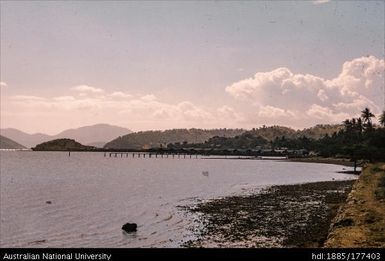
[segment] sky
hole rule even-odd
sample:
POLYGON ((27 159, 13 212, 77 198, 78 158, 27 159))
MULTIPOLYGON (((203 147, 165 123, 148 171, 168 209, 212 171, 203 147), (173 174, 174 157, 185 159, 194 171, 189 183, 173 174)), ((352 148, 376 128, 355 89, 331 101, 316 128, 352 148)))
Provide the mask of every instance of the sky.
POLYGON ((16 128, 30 133, 41 132, 53 135, 65 129, 100 123, 118 125, 134 130, 182 128, 251 128, 263 125, 283 125, 295 128, 305 128, 320 123, 339 123, 346 118, 356 116, 366 105, 377 115, 384 109, 384 50, 385 9, 384 1, 335 1, 331 0, 303 1, 45 1, 1 1, 0 52, 1 128, 16 128))

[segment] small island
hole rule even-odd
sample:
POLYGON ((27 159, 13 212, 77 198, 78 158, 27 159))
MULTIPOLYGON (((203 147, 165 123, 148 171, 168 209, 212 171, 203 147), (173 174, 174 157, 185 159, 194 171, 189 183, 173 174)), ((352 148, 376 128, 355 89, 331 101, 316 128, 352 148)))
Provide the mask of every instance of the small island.
POLYGON ((34 151, 92 151, 96 149, 95 147, 91 146, 86 146, 72 139, 57 139, 53 140, 36 145, 37 146, 31 149, 34 151))

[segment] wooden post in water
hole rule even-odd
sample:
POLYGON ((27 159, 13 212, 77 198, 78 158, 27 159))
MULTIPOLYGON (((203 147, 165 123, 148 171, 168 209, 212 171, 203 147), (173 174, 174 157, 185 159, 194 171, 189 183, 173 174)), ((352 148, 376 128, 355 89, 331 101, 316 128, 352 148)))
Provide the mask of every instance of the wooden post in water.
POLYGON ((68 154, 69 158, 71 155, 70 154, 71 152, 69 150, 68 154))

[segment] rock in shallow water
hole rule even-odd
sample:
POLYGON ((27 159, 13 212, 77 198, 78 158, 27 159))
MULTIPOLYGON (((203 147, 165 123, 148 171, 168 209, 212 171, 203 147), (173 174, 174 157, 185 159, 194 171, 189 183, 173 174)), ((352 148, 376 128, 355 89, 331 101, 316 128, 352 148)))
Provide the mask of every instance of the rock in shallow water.
POLYGON ((123 225, 122 228, 125 232, 129 233, 132 232, 136 232, 137 230, 137 224, 133 223, 127 223, 123 225))

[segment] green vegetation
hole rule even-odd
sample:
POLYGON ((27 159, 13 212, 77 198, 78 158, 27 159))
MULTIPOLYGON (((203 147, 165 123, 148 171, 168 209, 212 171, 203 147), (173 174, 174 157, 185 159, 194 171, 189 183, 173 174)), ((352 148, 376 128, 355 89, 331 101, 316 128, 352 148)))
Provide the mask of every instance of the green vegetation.
POLYGON ((385 127, 385 111, 383 111, 379 118, 379 121, 382 127, 385 127))
POLYGON ((79 143, 72 139, 56 139, 54 140, 42 143, 33 148, 32 149, 32 150, 37 151, 91 151, 95 150, 95 147, 89 146, 85 146, 79 143))
POLYGON ((164 148, 170 143, 174 143, 178 142, 183 143, 200 143, 205 141, 214 136, 233 137, 242 133, 246 131, 242 129, 215 129, 211 130, 195 129, 171 129, 173 130, 157 131, 144 131, 132 133, 126 135, 115 139, 105 145, 104 148, 109 149, 129 149, 136 150, 156 148, 164 148))
POLYGON ((385 246, 385 174, 385 163, 376 163, 374 164, 369 164, 363 169, 362 173, 354 185, 345 205, 340 210, 333 222, 331 227, 331 231, 326 242, 325 247, 334 248, 351 248, 374 247, 384 248, 385 246))
POLYGON ((361 117, 359 118, 348 119, 344 121, 344 129, 335 134, 331 137, 325 137, 319 140, 317 148, 322 156, 334 156, 343 155, 348 157, 355 162, 360 159, 372 161, 380 161, 385 159, 385 127, 379 127, 376 128, 372 121, 375 116, 371 113, 369 109, 365 108, 362 112, 361 117))
POLYGON ((22 145, 8 138, 1 135, 0 136, 0 149, 24 149, 26 148, 22 145))
POLYGON ((372 172, 377 173, 379 173, 378 185, 375 191, 375 195, 377 200, 385 200, 385 169, 383 169, 377 166, 376 165, 373 169, 372 167, 372 172))
POLYGON ((202 143, 181 143, 179 142, 167 145, 167 148, 173 150, 186 150, 190 149, 200 150, 204 150, 211 154, 240 154, 257 156, 258 155, 299 155, 303 156, 309 152, 314 150, 318 147, 318 140, 322 137, 328 137, 333 133, 339 132, 344 129, 342 125, 318 125, 314 127, 297 131, 290 128, 279 126, 263 127, 246 131, 240 135, 233 137, 225 137, 215 136, 202 143))
POLYGON ((312 128, 299 131, 295 131, 289 128, 276 126, 268 127, 264 126, 258 129, 254 129, 250 131, 246 131, 240 135, 233 137, 223 137, 215 136, 202 143, 178 143, 168 144, 167 148, 175 150, 202 149, 214 154, 230 154, 261 155, 281 155, 302 156, 310 154, 326 157, 338 157, 351 159, 357 165, 358 160, 363 160, 376 161, 385 160, 385 128, 383 124, 384 112, 380 118, 380 126, 376 126, 373 122, 374 114, 366 107, 362 112, 361 117, 345 120, 342 125, 338 126, 334 125, 319 125, 312 128))
POLYGON ((245 149, 254 148, 254 146, 261 146, 266 144, 277 137, 296 138, 304 136, 308 138, 318 139, 326 134, 331 134, 341 129, 343 125, 318 125, 314 127, 301 130, 295 130, 290 128, 279 126, 263 127, 247 131, 243 129, 215 129, 211 130, 197 129, 176 129, 161 131, 147 131, 132 133, 118 138, 106 144, 103 148, 112 149, 129 149, 138 150, 145 149, 174 148, 176 149, 186 147, 187 143, 189 147, 206 147, 204 148, 216 147, 216 145, 228 142, 227 146, 220 146, 223 148, 231 148, 245 149), (201 144, 197 146, 190 144, 201 144), (207 145, 202 146, 203 142, 207 145), (230 139, 235 138, 235 140, 230 139), (252 139, 257 139, 252 141, 252 139))
POLYGON ((339 125, 317 125, 311 128, 300 130, 279 126, 264 126, 247 131, 243 129, 215 129, 211 130, 197 129, 176 129, 161 131, 147 131, 132 133, 118 138, 106 144, 102 150, 94 147, 81 145, 73 140, 61 139, 43 143, 35 147, 34 150, 96 150, 103 151, 107 150, 116 151, 156 151, 160 153, 182 153, 218 155, 276 156, 302 157, 307 156, 317 156, 331 158, 347 158, 354 162, 354 167, 358 166, 358 161, 378 161, 385 160, 385 140, 384 111, 379 118, 380 125, 374 124, 375 115, 366 107, 361 113, 361 117, 348 119, 339 125))

